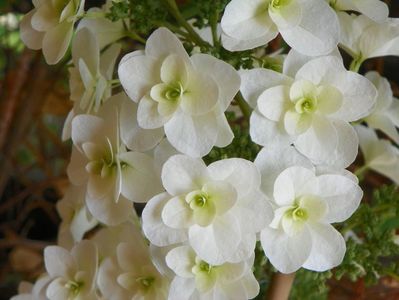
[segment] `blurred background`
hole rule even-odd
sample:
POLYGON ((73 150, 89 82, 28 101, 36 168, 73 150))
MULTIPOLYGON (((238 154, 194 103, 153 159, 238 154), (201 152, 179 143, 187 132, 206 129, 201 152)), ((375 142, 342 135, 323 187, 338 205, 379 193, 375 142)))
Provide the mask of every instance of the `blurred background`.
MULTIPOLYGON (((60 138, 64 120, 72 105, 69 99, 68 78, 66 63, 50 67, 44 62, 41 52, 26 49, 19 38, 18 27, 22 16, 32 8, 31 2, 27 0, 0 0, 0 300, 7 299, 14 295, 21 280, 34 281, 37 276, 43 272, 42 250, 45 246, 56 243, 57 230, 60 220, 56 211, 55 204, 62 196, 68 184, 65 172, 69 159, 71 146, 69 142, 62 142, 60 138)), ((367 287, 362 280, 352 282, 345 278, 340 281, 330 281, 329 299, 399 299, 399 282, 390 277, 380 279, 377 285, 367 287)), ((366 62, 364 69, 376 69, 391 81, 395 95, 399 97, 399 57, 389 57, 384 59, 377 59, 366 62)), ((365 188, 371 190, 382 185, 385 181, 375 173, 367 179, 365 188)), ((399 17, 399 1, 391 0, 391 16, 399 17)), ((104 1, 86 1, 88 6, 96 6, 104 1)))

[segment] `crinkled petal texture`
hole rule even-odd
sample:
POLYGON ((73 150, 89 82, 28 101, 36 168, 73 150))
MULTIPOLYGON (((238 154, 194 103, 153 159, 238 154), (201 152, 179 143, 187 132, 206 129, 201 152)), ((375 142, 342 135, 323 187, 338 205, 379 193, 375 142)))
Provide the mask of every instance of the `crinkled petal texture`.
POLYGON ((325 55, 331 52, 338 44, 340 28, 338 19, 335 13, 325 1, 312 0, 300 1, 302 14, 301 20, 297 26, 282 28, 278 28, 284 40, 295 50, 303 54, 311 56, 325 55))
POLYGON ((340 10, 353 11, 357 11, 368 17, 376 22, 381 22, 385 21, 388 17, 389 13, 389 9, 386 3, 382 1, 378 0, 353 0, 349 1, 341 0, 336 1, 336 5, 340 10))

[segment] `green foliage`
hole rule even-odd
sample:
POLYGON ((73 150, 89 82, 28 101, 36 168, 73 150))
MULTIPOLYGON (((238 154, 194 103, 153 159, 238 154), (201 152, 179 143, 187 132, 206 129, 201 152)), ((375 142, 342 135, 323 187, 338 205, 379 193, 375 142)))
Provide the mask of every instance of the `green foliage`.
POLYGON ((301 300, 305 299, 308 300, 322 300, 327 299, 329 289, 326 283, 327 281, 332 275, 331 271, 323 272, 315 272, 303 269, 300 269, 296 274, 294 284, 290 296, 290 300, 301 300))
POLYGON ((112 2, 109 13, 107 13, 106 17, 112 21, 114 22, 119 20, 124 19, 130 18, 130 6, 129 2, 125 0, 126 1, 116 2, 112 2))

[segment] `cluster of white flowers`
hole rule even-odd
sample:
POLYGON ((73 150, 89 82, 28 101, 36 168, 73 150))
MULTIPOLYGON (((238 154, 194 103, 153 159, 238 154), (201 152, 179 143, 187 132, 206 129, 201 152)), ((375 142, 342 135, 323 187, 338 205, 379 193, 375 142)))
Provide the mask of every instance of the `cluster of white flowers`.
POLYGON ((33 286, 23 283, 19 294, 12 300, 81 299, 156 299, 252 299, 259 293, 259 285, 252 271, 256 244, 259 240, 266 256, 278 271, 289 274, 302 267, 313 271, 324 271, 339 266, 345 254, 345 240, 332 224, 345 221, 355 212, 363 196, 357 177, 345 169, 355 161, 359 146, 366 161, 361 170, 373 169, 399 184, 399 149, 387 139, 379 139, 374 130, 381 130, 395 143, 399 143, 399 100, 394 98, 388 81, 373 71, 363 75, 356 73, 367 58, 388 55, 399 55, 399 22, 388 17, 388 7, 380 0, 232 0, 226 7, 220 23, 221 43, 229 51, 239 51, 264 46, 279 35, 292 49, 283 57, 282 73, 264 68, 236 70, 228 63, 208 54, 188 54, 177 35, 165 28, 156 29, 148 38, 144 49, 125 54, 120 60, 121 45, 116 42, 126 36, 128 21, 112 22, 104 17, 111 4, 84 12, 84 0, 33 0, 34 8, 21 22, 21 36, 28 48, 41 49, 48 64, 59 63, 71 45, 70 90, 73 107, 64 125, 63 138, 73 141, 72 157, 67 171, 71 186, 57 207, 62 219, 57 246, 47 247, 44 253, 46 272, 33 286), (229 146, 234 136, 225 115, 238 93, 253 110, 249 118, 251 139, 263 148, 253 162, 240 158, 226 158, 206 165, 203 159, 213 148, 229 146), (350 71, 346 69, 337 46, 353 57, 350 71), (140 217, 136 213, 133 203, 147 203, 140 217), (87 231, 92 231, 90 240, 83 240, 87 231), (114 89, 119 80, 124 91, 114 89))

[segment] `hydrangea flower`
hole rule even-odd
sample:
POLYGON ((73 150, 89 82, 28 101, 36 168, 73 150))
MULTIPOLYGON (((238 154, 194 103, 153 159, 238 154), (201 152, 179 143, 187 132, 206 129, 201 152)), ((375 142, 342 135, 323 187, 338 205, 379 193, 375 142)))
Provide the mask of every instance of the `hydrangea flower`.
POLYGON ((315 164, 334 165, 346 167, 353 162, 357 154, 358 142, 356 134, 349 122, 355 121, 367 116, 375 104, 376 90, 369 80, 358 74, 348 71, 344 67, 341 59, 335 56, 330 56, 315 58, 307 61, 295 52, 290 52, 284 64, 284 74, 264 69, 254 69, 247 71, 242 71, 241 76, 242 80, 241 91, 248 103, 255 109, 251 116, 250 123, 250 133, 253 141, 261 145, 267 146, 274 143, 284 147, 293 143, 297 149, 315 164))
POLYGON ((83 28, 77 32, 72 45, 72 55, 73 67, 69 68, 69 75, 70 73, 69 84, 71 93, 70 98, 74 102, 74 106, 66 120, 63 131, 63 140, 70 139, 71 129, 71 122, 74 116, 81 114, 93 114, 97 113, 102 104, 111 97, 111 82, 117 57, 118 57, 121 48, 119 44, 114 44, 108 48, 100 55, 100 48, 96 37, 88 28, 83 28))
POLYGON ((266 198, 259 190, 260 182, 260 175, 256 167, 250 162, 243 159, 228 159, 215 162, 207 167, 201 159, 197 159, 182 155, 174 155, 164 165, 162 171, 162 182, 167 192, 159 195, 151 199, 143 211, 143 230, 149 240, 157 246, 165 246, 187 241, 200 258, 211 264, 221 264, 225 262, 237 262, 249 258, 253 252, 256 240, 256 234, 272 220, 271 208, 266 198))
POLYGON ((366 16, 376 22, 381 22, 385 21, 388 17, 389 13, 389 9, 386 3, 382 1, 378 0, 326 0, 330 5, 334 9, 339 12, 340 11, 355 11, 360 13, 366 16))
POLYGON ((70 185, 65 193, 64 197, 56 204, 57 211, 60 216, 62 221, 59 227, 58 238, 58 244, 65 248, 71 248, 75 242, 79 242, 83 237, 85 233, 95 227, 99 223, 90 213, 86 207, 85 203, 86 191, 85 186, 76 186, 70 185))
POLYGON ((234 263, 226 263, 219 265, 214 265, 210 264, 198 257, 191 247, 187 246, 178 246, 167 253, 166 260, 167 264, 176 274, 171 284, 169 294, 169 299, 188 299, 192 300, 197 299, 219 300, 224 299, 251 299, 257 296, 259 292, 259 285, 251 270, 253 264, 254 256, 245 261, 234 263))
POLYGON ((367 17, 362 15, 357 16, 355 15, 343 14, 340 16, 341 28, 340 47, 352 57, 357 65, 359 65, 367 59, 377 57, 392 55, 399 56, 399 24, 395 18, 389 18, 381 23, 377 23, 367 17))
POLYGON ((35 50, 42 49, 45 59, 48 64, 56 64, 63 58, 68 48, 72 38, 74 26, 79 17, 83 14, 85 1, 83 0, 75 0, 65 1, 57 0, 53 1, 37 0, 33 0, 34 9, 24 16, 20 26, 21 38, 27 47, 35 50))
POLYGON ((141 299, 146 300, 162 300, 167 298, 169 287, 169 280, 165 277, 161 275, 153 264, 151 260, 147 245, 145 245, 143 237, 136 235, 130 236, 130 243, 120 243, 116 249, 116 255, 108 258, 104 261, 100 267, 98 280, 98 284, 101 292, 104 297, 109 300, 141 299))
POLYGON ((392 90, 390 84, 387 79, 381 76, 375 71, 370 71, 365 76, 374 84, 378 91, 378 95, 376 105, 371 114, 364 119, 368 126, 373 128, 382 130, 385 133, 399 145, 399 136, 398 131, 396 127, 399 127, 399 100, 393 96, 392 90))
POLYGON ((241 41, 242 44, 238 43, 234 44, 227 40, 224 46, 231 51, 251 49, 264 45, 275 38, 280 32, 285 42, 294 49, 304 54, 313 56, 327 54, 333 50, 338 43, 339 33, 339 23, 336 15, 325 1, 315 0, 232 0, 226 7, 221 22, 222 29, 225 35, 231 39, 241 41))
POLYGON ((45 266, 49 276, 51 278, 51 282, 47 288, 46 294, 49 299, 59 300, 72 299, 79 299, 84 300, 97 299, 95 288, 95 284, 97 275, 97 270, 98 258, 97 249, 94 243, 88 240, 83 240, 74 246, 70 252, 59 246, 50 246, 45 248, 44 255, 45 266))
POLYGON ((316 271, 323 271, 333 268, 341 263, 345 253, 345 242, 343 236, 330 224, 344 221, 350 217, 359 205, 363 193, 353 176, 342 175, 337 172, 329 173, 318 171, 311 167, 311 162, 298 153, 293 147, 282 149, 274 147, 261 150, 256 159, 255 163, 262 173, 262 189, 269 195, 273 195, 274 218, 272 222, 261 231, 261 243, 267 257, 276 269, 284 273, 294 272, 301 267, 316 271))
POLYGON ((356 126, 356 131, 359 136, 360 148, 363 154, 365 162, 363 169, 371 169, 389 178, 398 185, 399 183, 399 149, 391 144, 388 140, 378 139, 377 135, 373 129, 362 126, 356 126))
POLYGON ((198 157, 206 155, 214 145, 223 147, 229 144, 233 138, 233 134, 227 122, 224 112, 239 89, 240 80, 236 71, 228 64, 209 55, 197 54, 189 57, 179 39, 168 30, 164 28, 159 28, 147 40, 145 51, 137 51, 126 55, 121 61, 118 72, 122 84, 129 97, 138 104, 137 120, 140 127, 147 129, 154 129, 164 127, 167 138, 174 147, 181 152, 189 155, 198 157))
POLYGON ((109 101, 102 107, 97 116, 87 115, 77 115, 72 122, 72 140, 74 144, 71 160, 67 170, 69 178, 74 185, 87 185, 86 202, 89 210, 96 219, 108 225, 115 225, 124 221, 132 214, 132 202, 146 202, 154 195, 161 191, 160 179, 155 169, 153 158, 147 154, 126 150, 120 140, 119 123, 118 117, 119 107, 113 102, 109 101))

